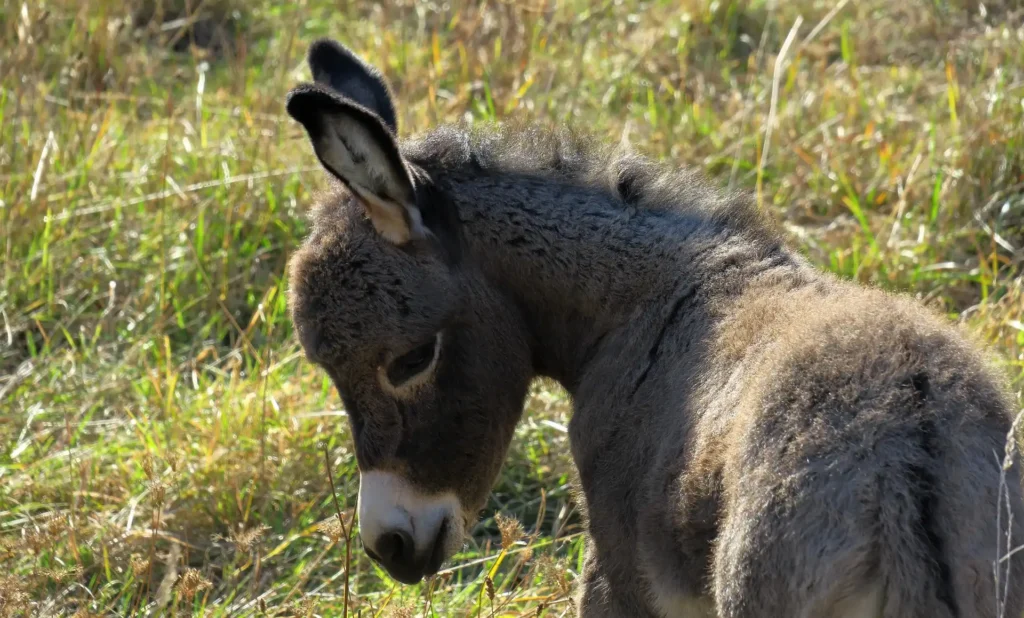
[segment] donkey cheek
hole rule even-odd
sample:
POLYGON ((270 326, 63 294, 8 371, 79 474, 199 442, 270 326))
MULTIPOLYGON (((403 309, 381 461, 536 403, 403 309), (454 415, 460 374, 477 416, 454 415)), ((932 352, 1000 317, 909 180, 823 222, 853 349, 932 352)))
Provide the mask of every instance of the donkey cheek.
POLYGON ((388 460, 393 459, 397 446, 397 438, 389 434, 392 432, 382 431, 380 427, 367 423, 356 438, 356 453, 360 467, 364 469, 371 469, 383 466, 388 460))
POLYGON ((363 439, 359 441, 356 448, 358 464, 361 469, 374 469, 380 466, 385 459, 385 449, 383 445, 375 441, 363 439))

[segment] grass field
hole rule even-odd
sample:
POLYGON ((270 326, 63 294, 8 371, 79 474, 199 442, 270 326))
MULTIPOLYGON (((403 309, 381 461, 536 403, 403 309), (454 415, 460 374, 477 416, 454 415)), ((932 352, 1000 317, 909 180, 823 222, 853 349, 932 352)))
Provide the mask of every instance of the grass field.
POLYGON ((332 35, 384 69, 401 102, 399 124, 407 135, 442 121, 486 122, 515 115, 584 126, 654 156, 703 167, 720 182, 749 189, 813 261, 846 277, 912 294, 946 311, 990 343, 1018 394, 1024 387, 1024 14, 1020 2, 952 0, 731 2, 616 0, 478 0, 359 2, 237 0, 3 1, 0 10, 0 519, 0 616, 341 616, 347 595, 350 616, 572 616, 567 594, 581 563, 581 530, 570 489, 566 397, 555 385, 538 382, 494 495, 470 542, 445 572, 419 587, 395 586, 338 527, 327 464, 332 472, 339 510, 350 524, 358 480, 343 409, 327 378, 302 358, 285 311, 285 264, 307 229, 306 210, 324 178, 300 128, 283 113, 284 93, 308 74, 303 55, 313 38, 332 35), (523 534, 504 521, 504 544, 495 514, 520 520, 523 534))

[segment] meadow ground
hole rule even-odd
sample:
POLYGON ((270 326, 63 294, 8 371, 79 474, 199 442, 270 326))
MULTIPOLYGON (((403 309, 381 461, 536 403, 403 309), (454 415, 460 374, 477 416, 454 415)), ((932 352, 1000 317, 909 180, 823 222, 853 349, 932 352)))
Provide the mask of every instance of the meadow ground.
POLYGON ((401 100, 400 124, 407 135, 443 120, 489 121, 522 113, 543 122, 573 122, 654 156, 703 167, 723 184, 748 188, 813 261, 846 277, 919 296, 990 343, 1018 394, 1024 384, 1024 11, 1018 1, 920 0, 733 2, 618 0, 395 0, 379 6, 354 1, 86 0, 3 0, 0 13, 0 616, 102 615, 319 616, 355 616, 571 616, 566 594, 581 561, 580 522, 571 500, 566 397, 556 386, 538 381, 503 473, 470 543, 443 574, 418 587, 395 586, 339 528, 327 469, 330 464, 340 512, 349 526, 358 480, 343 410, 325 376, 303 360, 286 317, 284 272, 287 260, 306 230, 310 195, 324 180, 300 128, 283 114, 284 94, 308 74, 303 55, 314 37, 332 35, 383 68, 401 100))

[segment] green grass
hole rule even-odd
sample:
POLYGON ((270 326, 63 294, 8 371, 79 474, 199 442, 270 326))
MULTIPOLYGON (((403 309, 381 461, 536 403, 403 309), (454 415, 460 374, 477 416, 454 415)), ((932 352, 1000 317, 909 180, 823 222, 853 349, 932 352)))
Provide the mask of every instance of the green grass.
POLYGON ((445 574, 418 588, 397 586, 370 563, 355 540, 347 569, 344 537, 323 522, 336 516, 324 460, 330 460, 340 509, 350 518, 358 481, 340 401, 325 377, 302 359, 286 314, 285 264, 307 229, 304 215, 323 179, 300 129, 282 110, 286 90, 308 76, 303 54, 314 37, 333 35, 382 68, 398 93, 403 134, 446 120, 486 121, 521 114, 546 122, 574 122, 658 157, 703 167, 723 184, 750 189, 815 263, 858 281, 914 294, 965 323, 993 348, 1018 394, 1024 386, 1024 33, 1020 4, 934 0, 847 2, 824 24, 837 1, 750 2, 541 0, 433 3, 391 2, 384 8, 349 2, 130 1, 6 0, 0 6, 0 279, 0 615, 341 615, 347 579, 352 616, 570 616, 566 591, 581 566, 581 528, 572 500, 565 394, 539 381, 491 502, 471 541, 445 574), (527 535, 503 553, 496 513, 520 519, 527 535), (775 76, 779 85, 769 151, 762 153, 775 76), (803 20, 776 77, 776 57, 798 16, 803 20))

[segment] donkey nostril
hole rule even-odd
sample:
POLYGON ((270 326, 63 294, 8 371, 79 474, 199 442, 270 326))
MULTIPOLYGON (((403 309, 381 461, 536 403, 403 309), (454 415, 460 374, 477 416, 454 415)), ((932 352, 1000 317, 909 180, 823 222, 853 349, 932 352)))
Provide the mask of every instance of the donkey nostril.
POLYGON ((380 535, 375 544, 375 553, 380 557, 380 561, 388 568, 408 569, 412 566, 415 554, 413 541, 410 534, 404 530, 393 530, 380 535))
POLYGON ((384 535, 381 542, 379 551, 384 558, 390 562, 395 563, 399 563, 402 557, 404 542, 401 534, 397 532, 384 535))

